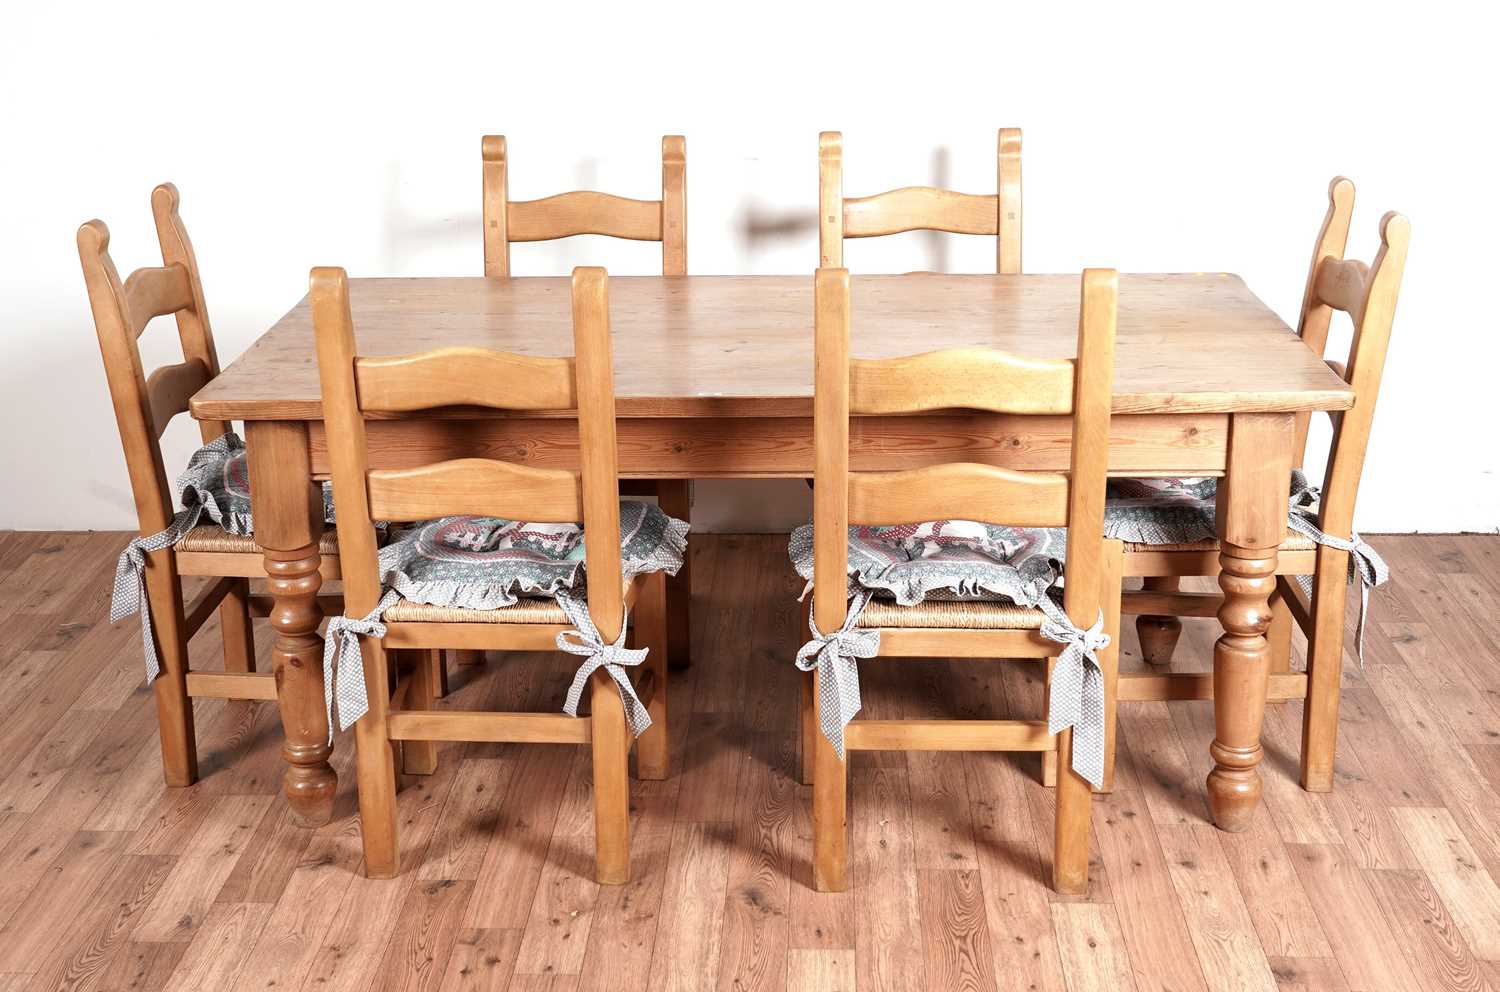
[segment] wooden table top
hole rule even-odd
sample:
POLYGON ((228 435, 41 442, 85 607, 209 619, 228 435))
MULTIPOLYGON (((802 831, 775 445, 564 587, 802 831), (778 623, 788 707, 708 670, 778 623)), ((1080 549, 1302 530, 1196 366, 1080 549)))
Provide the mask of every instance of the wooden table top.
MULTIPOLYGON (((810 416, 813 375, 813 279, 809 276, 611 277, 609 282, 618 413, 622 417, 810 416)), ((1113 409, 1118 413, 1226 413, 1347 409, 1354 394, 1237 276, 1226 274, 1121 274, 1113 409)), ((1076 343, 1079 275, 927 275, 854 275, 851 353, 857 357, 890 357, 961 345, 990 346, 1035 357, 1073 357, 1076 343)), ((573 353, 568 278, 472 278, 352 279, 351 303, 361 355, 407 354, 445 345, 473 345, 537 355, 573 353)), ((305 298, 191 400, 194 417, 225 420, 322 419, 309 302, 305 298)))

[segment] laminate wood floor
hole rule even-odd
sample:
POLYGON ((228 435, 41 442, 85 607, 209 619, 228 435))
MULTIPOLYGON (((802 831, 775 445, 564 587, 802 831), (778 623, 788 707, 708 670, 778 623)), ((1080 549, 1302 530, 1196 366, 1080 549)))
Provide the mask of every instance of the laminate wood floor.
MULTIPOLYGON (((674 778, 633 785, 633 882, 620 888, 593 884, 588 749, 557 746, 444 745, 437 775, 410 779, 400 795, 406 874, 386 882, 362 876, 349 734, 336 745, 341 791, 336 821, 315 832, 292 827, 280 798, 279 726, 272 703, 197 703, 203 782, 189 790, 164 789, 135 621, 110 626, 105 614, 120 534, 0 533, 0 670, 13 700, 0 739, 0 990, 733 990, 1028 989, 1051 990, 1500 990, 1500 590, 1500 537, 1376 537, 1395 577, 1375 598, 1364 670, 1347 663, 1337 791, 1308 795, 1295 784, 1300 704, 1272 705, 1266 723, 1265 799, 1250 831, 1230 836, 1207 825, 1203 785, 1212 720, 1211 703, 1133 704, 1123 708, 1118 791, 1095 802, 1092 888, 1084 898, 1057 898, 1047 886, 1053 812, 1031 755, 855 754, 852 767, 850 892, 820 895, 809 888, 809 791, 794 784, 796 591, 781 537, 694 537, 695 666, 671 685, 674 778)), ((1036 665, 930 661, 868 665, 867 715, 1037 714, 1042 687, 1036 665)), ((486 666, 453 668, 454 705, 558 707, 573 667, 564 655, 492 655, 486 666)), ((1182 667, 1206 668, 1214 624, 1191 620, 1177 654, 1182 667)), ((195 667, 218 668, 216 631, 194 642, 195 667)), ((1126 633, 1125 666, 1140 664, 1133 635, 1126 633)), ((259 630, 263 666, 270 637, 259 630)))

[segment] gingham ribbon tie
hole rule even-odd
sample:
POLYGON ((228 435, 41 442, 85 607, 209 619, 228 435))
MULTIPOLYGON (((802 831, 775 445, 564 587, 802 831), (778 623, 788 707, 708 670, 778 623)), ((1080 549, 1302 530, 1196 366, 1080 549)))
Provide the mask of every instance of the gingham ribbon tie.
POLYGON ((809 612, 809 627, 812 638, 798 650, 795 661, 796 667, 805 672, 817 671, 820 729, 842 761, 845 756, 844 729, 861 708, 857 660, 877 657, 880 640, 879 631, 856 629, 857 622, 872 595, 869 590, 860 590, 850 599, 844 623, 839 630, 824 635, 818 628, 815 619, 815 601, 809 612))
POLYGON ((325 631, 323 666, 325 694, 330 745, 335 733, 350 727, 368 712, 368 695, 359 636, 383 638, 388 630, 380 618, 386 610, 400 598, 396 592, 389 590, 369 614, 360 618, 337 616, 328 619, 325 631))
MULTIPOLYGON (((1363 666, 1363 645, 1370 590, 1385 583, 1389 577, 1389 567, 1377 551, 1352 529, 1348 539, 1326 533, 1317 525, 1317 510, 1321 497, 1320 490, 1309 485, 1301 470, 1293 470, 1288 526, 1318 544, 1347 552, 1349 556, 1348 581, 1360 580, 1361 598, 1356 631, 1356 653, 1358 662, 1363 666)), ((1313 594, 1312 576, 1298 575, 1296 580, 1311 601, 1313 594)))
POLYGON ((638 737, 652 725, 651 717, 639 698, 626 670, 643 663, 649 654, 646 648, 625 648, 627 625, 623 616, 619 635, 612 644, 604 642, 586 607, 561 592, 556 599, 575 629, 560 632, 555 639, 559 650, 585 659, 578 669, 569 688, 562 711, 575 718, 584 688, 595 671, 603 668, 617 685, 624 708, 625 720, 634 737, 638 737))
POLYGON ((172 546, 196 525, 202 512, 201 505, 181 510, 166 528, 154 534, 132 538, 118 559, 111 599, 110 619, 112 623, 139 612, 141 619, 142 637, 147 683, 153 682, 160 673, 160 663, 152 630, 149 602, 145 589, 144 574, 147 554, 172 546))
POLYGON ((1102 787, 1104 775, 1105 700, 1103 675, 1096 652, 1112 643, 1105 631, 1102 611, 1093 626, 1086 630, 1077 626, 1048 596, 1039 604, 1047 617, 1039 632, 1047 639, 1065 645, 1053 668, 1049 704, 1049 733, 1056 734, 1069 727, 1073 728, 1072 769, 1097 788, 1102 787))

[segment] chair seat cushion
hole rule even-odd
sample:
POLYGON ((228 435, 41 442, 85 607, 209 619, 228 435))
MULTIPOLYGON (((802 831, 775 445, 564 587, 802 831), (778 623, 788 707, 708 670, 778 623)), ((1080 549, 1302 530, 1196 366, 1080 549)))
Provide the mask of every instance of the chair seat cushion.
MULTIPOLYGON (((228 533, 215 524, 205 524, 193 528, 182 536, 175 546, 177 552, 199 552, 262 555, 262 550, 251 536, 228 533)), ((336 531, 330 529, 323 532, 319 541, 319 553, 326 556, 336 556, 338 552, 336 531)))
MULTIPOLYGON (((186 468, 177 480, 184 509, 201 506, 203 515, 228 534, 245 536, 253 534, 253 525, 247 455, 244 443, 236 433, 228 432, 197 450, 191 457, 186 468)), ((334 522, 334 514, 331 484, 325 482, 322 487, 325 524, 334 522)))
MULTIPOLYGON (((848 573, 851 592, 859 588, 872 590, 877 597, 866 610, 875 610, 882 599, 907 607, 930 601, 964 602, 979 601, 1004 601, 1029 607, 1038 602, 1059 576, 1065 552, 1066 531, 1059 528, 1021 528, 958 520, 943 520, 902 526, 858 526, 849 528, 848 573)), ((788 553, 797 572, 810 583, 813 578, 813 525, 805 525, 793 531, 788 553)))
POLYGON ((1216 541, 1215 514, 1217 478, 1161 478, 1157 479, 1110 479, 1107 485, 1104 531, 1106 537, 1119 539, 1131 545, 1152 545, 1158 549, 1197 550, 1189 545, 1216 541))
MULTIPOLYGON (((480 623, 503 624, 543 624, 562 625, 571 623, 556 599, 524 596, 511 605, 485 610, 417 603, 402 598, 387 608, 382 618, 385 622, 406 623, 480 623)), ((634 579, 624 581, 623 595, 628 596, 634 579)))
MULTIPOLYGON (((450 516, 395 530, 379 556, 382 585, 413 604, 491 611, 513 606, 524 597, 551 597, 562 591, 578 593, 584 588, 585 530, 578 524, 536 524, 492 517, 450 516)), ((626 581, 639 574, 660 571, 675 575, 682 566, 689 524, 666 515, 655 505, 633 500, 620 500, 622 573, 626 581)))

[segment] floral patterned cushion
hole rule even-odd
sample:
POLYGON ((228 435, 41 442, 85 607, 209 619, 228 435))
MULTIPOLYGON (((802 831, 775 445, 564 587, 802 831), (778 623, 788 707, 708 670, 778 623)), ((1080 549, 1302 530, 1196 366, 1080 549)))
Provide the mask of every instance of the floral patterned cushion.
MULTIPOLYGON (((941 599, 990 600, 1005 599, 1024 606, 1035 605, 1059 576, 1065 551, 1066 530, 1058 528, 1020 528, 960 520, 942 520, 910 525, 849 527, 848 565, 850 595, 860 588, 895 599, 900 606, 941 599)), ((793 531, 788 554, 798 574, 811 583, 813 576, 813 527, 809 523, 793 531)))
MULTIPOLYGON (((197 450, 191 457, 185 470, 177 479, 184 509, 201 507, 202 513, 228 533, 243 536, 253 535, 253 526, 247 454, 244 443, 236 433, 228 432, 197 450)), ((333 496, 331 484, 324 482, 322 489, 325 523, 334 522, 333 496)))
MULTIPOLYGON (((489 611, 516 603, 520 597, 550 597, 562 592, 578 592, 583 586, 585 562, 585 530, 578 524, 541 524, 478 516, 449 516, 398 530, 379 553, 383 585, 411 602, 489 611)), ((689 524, 669 516, 653 504, 632 500, 620 501, 622 570, 626 579, 638 574, 660 571, 675 575, 682 566, 689 524)))

